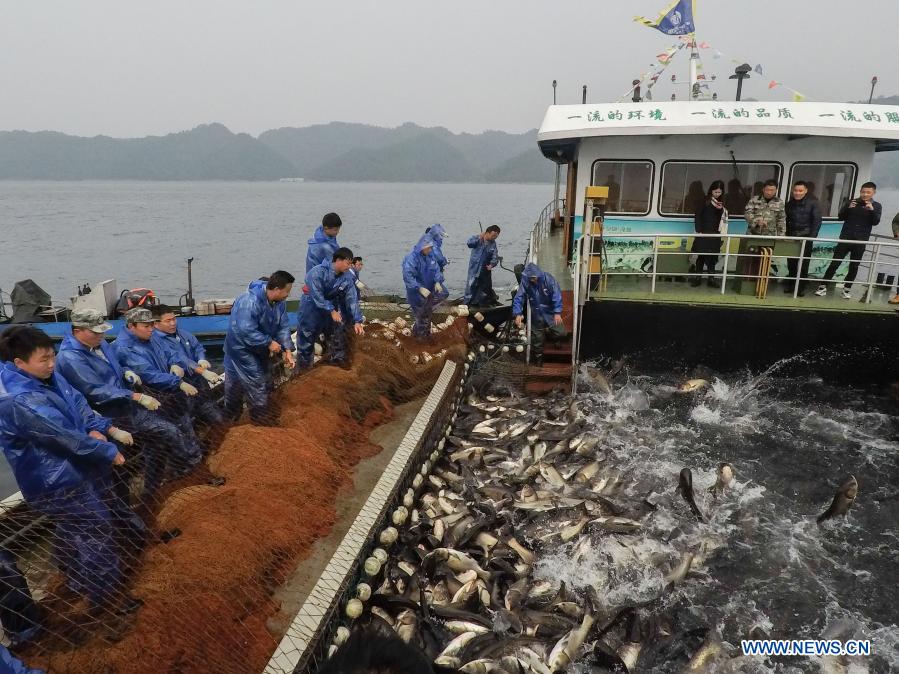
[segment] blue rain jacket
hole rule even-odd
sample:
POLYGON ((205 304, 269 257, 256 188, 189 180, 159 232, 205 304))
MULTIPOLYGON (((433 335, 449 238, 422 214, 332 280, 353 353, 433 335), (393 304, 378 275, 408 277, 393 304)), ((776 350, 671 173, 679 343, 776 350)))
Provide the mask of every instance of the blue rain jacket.
POLYGON ((177 329, 175 333, 170 335, 157 329, 153 331, 152 341, 156 343, 166 355, 170 363, 177 364, 190 373, 194 372, 199 365, 199 361, 206 359, 205 349, 193 334, 185 330, 177 329))
POLYGON ((433 241, 433 253, 440 269, 441 273, 449 263, 442 251, 442 245, 446 233, 445 230, 441 224, 438 223, 431 226, 427 232, 431 237, 433 241))
POLYGON ((108 471, 119 449, 113 443, 92 438, 87 434, 91 431, 107 432, 112 422, 90 409, 85 398, 66 381, 63 375, 56 373, 45 383, 24 372, 11 363, 4 363, 0 368, 0 381, 6 393, 0 396, 0 444, 26 501, 58 490, 76 487, 89 479, 108 471))
POLYGON ((22 661, 12 655, 6 647, 0 645, 0 674, 44 674, 44 670, 35 669, 27 667, 22 661))
POLYGON ((131 408, 132 392, 123 379, 123 371, 114 348, 104 341, 99 347, 107 361, 91 353, 90 349, 79 342, 73 335, 69 334, 64 339, 59 349, 56 362, 56 371, 62 374, 68 382, 84 396, 93 408, 102 408, 108 414, 111 409, 121 410, 117 414, 127 414, 131 408))
POLYGON ((330 312, 336 309, 340 311, 346 321, 351 318, 356 322, 361 322, 361 311, 358 300, 358 292, 355 286, 356 274, 348 272, 339 275, 334 272, 332 261, 330 259, 321 263, 306 275, 305 283, 308 288, 308 297, 312 306, 321 311, 330 312))
POLYGON ((464 297, 466 302, 470 302, 475 282, 478 277, 485 269, 489 265, 495 268, 498 264, 498 249, 495 241, 491 241, 481 240, 479 235, 474 235, 467 240, 467 246, 472 250, 470 257, 464 297))
POLYGON ((182 380, 169 372, 170 366, 174 363, 154 340, 144 341, 134 336, 127 328, 122 328, 113 344, 120 365, 137 373, 141 378, 145 386, 162 391, 177 391, 182 380))
POLYGON ((562 313, 562 298, 560 286, 556 280, 551 274, 544 272, 534 263, 528 263, 523 270, 520 284, 513 301, 512 308, 513 316, 523 315, 525 302, 529 303, 531 310, 537 313, 546 325, 550 326, 554 325, 554 315, 562 313), (530 278, 537 275, 537 283, 531 283, 530 278))
MULTIPOLYGON (((298 365, 302 367, 310 366, 313 359, 314 344, 320 334, 332 335, 335 329, 344 329, 350 325, 349 320, 358 323, 362 321, 361 309, 358 299, 358 292, 355 286, 356 274, 347 272, 339 275, 334 272, 332 260, 325 260, 305 276, 305 283, 309 293, 303 295, 299 311, 297 341, 299 350, 298 365), (336 326, 329 313, 336 309, 340 312, 344 320, 342 326, 336 326)), ((330 358, 336 362, 346 359, 345 340, 332 338, 329 340, 331 348, 330 358)))
POLYGON ((430 234, 425 234, 405 257, 402 263, 403 278, 407 294, 407 299, 413 312, 419 310, 426 305, 432 307, 447 297, 448 292, 445 286, 444 278, 433 252, 434 242, 430 234), (422 286, 431 292, 431 296, 426 299, 418 292, 422 286), (434 287, 437 282, 444 286, 444 293, 434 293, 434 287), (432 247, 431 253, 427 255, 422 254, 422 249, 428 246, 432 247))
POLYGON ((330 237, 325 234, 321 225, 315 231, 312 238, 308 241, 308 245, 306 259, 306 275, 324 261, 331 262, 334 254, 340 247, 336 237, 330 237))
POLYGON ((258 280, 250 283, 248 290, 238 297, 232 308, 224 348, 224 360, 227 387, 229 378, 239 377, 242 387, 247 390, 251 406, 264 406, 267 400, 266 385, 270 377, 269 366, 269 344, 275 340, 284 350, 293 351, 294 347, 291 339, 285 301, 271 303, 266 294, 266 282, 258 280))

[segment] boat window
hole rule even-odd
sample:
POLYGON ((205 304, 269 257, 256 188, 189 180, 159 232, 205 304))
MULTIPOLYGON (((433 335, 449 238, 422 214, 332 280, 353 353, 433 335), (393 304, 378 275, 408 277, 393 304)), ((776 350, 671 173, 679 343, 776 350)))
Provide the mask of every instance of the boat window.
POLYGON ((593 165, 592 185, 609 186, 609 195, 606 212, 610 214, 645 215, 649 213, 652 192, 653 176, 653 162, 646 160, 596 160, 593 165))
POLYGON ((841 163, 796 163, 792 165, 790 185, 800 180, 805 181, 808 185, 810 195, 814 196, 819 200, 823 217, 836 219, 840 208, 852 195, 856 168, 853 164, 841 163))
POLYGON ((692 217, 703 202, 709 187, 716 179, 725 183, 724 203, 731 217, 741 217, 750 198, 761 193, 764 182, 770 179, 780 180, 781 164, 764 162, 700 162, 670 161, 663 164, 661 195, 659 210, 662 215, 692 217))

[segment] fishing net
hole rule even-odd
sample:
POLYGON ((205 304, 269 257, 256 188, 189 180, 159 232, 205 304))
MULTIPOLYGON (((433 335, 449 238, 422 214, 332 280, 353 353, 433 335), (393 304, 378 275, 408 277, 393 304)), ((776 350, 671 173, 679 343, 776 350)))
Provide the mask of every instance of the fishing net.
MULTIPOLYGON (((247 418, 223 427, 202 422, 198 406, 191 411, 196 435, 205 452, 197 464, 136 429, 137 444, 126 452, 127 464, 115 470, 114 479, 90 492, 71 492, 52 502, 12 505, 0 517, 0 620, 14 653, 30 666, 52 672, 90 673, 197 672, 262 672, 305 595, 296 568, 337 521, 336 504, 351 484, 354 465, 382 450, 368 440, 371 430, 391 418, 395 405, 423 398, 434 384, 447 358, 461 362, 466 356, 469 330, 465 319, 449 320, 424 343, 409 337, 405 321, 386 320, 368 325, 365 336, 350 338, 351 364, 345 368, 320 365, 294 379, 275 371, 276 389, 265 425, 251 424, 247 418), (164 480, 158 486, 147 480, 148 467, 164 456, 164 480), (130 515, 130 504, 148 526, 145 535, 130 515)), ((185 411, 169 403, 169 417, 177 424, 185 411)), ((203 393, 216 406, 220 387, 203 393)))

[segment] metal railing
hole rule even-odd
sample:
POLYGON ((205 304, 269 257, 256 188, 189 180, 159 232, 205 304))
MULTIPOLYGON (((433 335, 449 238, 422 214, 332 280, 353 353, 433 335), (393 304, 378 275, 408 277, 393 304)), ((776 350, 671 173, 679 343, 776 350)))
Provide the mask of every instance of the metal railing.
MULTIPOLYGON (((566 209, 566 202, 564 198, 552 200, 543 208, 534 225, 531 232, 526 260, 529 263, 537 263, 538 257, 543 240, 550 236, 554 214, 558 209, 563 219, 567 216, 566 209)), ((526 363, 530 364, 531 351, 530 347, 531 341, 531 312, 527 312, 527 319, 526 328, 528 337, 525 358, 526 363)))
POLYGON ((847 254, 841 261, 840 268, 850 262, 858 264, 858 271, 852 283, 865 286, 866 291, 861 300, 870 304, 875 288, 890 288, 899 273, 899 240, 877 235, 867 241, 789 236, 777 237, 747 234, 700 234, 686 235, 665 233, 613 235, 587 233, 579 240, 577 265, 588 267, 588 286, 591 292, 606 292, 610 279, 617 277, 633 277, 649 279, 649 293, 658 293, 661 280, 674 279, 700 281, 705 278, 718 287, 722 295, 728 292, 728 282, 756 281, 756 296, 766 297, 769 279, 781 277, 792 283, 792 297, 797 298, 809 282, 825 286, 843 283, 841 278, 825 279, 821 276, 801 275, 806 263, 831 263, 833 250, 839 244, 865 247, 862 256, 856 261, 847 254), (697 272, 690 262, 691 256, 704 256, 716 257, 714 273, 697 272), (777 260, 795 259, 796 275, 771 276, 771 268, 777 260), (693 252, 696 241, 702 239, 720 239, 722 243, 716 252, 693 252), (828 256, 815 255, 815 245, 831 247, 828 256), (692 239, 694 245, 688 249, 687 242, 692 239))

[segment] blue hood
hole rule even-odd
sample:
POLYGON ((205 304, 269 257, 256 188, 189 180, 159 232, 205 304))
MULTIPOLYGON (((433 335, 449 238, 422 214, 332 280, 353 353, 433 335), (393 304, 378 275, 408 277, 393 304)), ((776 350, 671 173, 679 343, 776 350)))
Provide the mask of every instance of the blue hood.
POLYGON ((325 234, 321 225, 314 232, 312 238, 308 240, 308 244, 312 245, 314 244, 331 243, 336 245, 337 241, 336 237, 332 237, 325 234))
POLYGON ((536 263, 528 263, 524 268, 522 272, 522 277, 530 283, 530 278, 536 276, 538 280, 538 282, 543 279, 544 273, 539 267, 536 263))
POLYGON ((248 291, 252 294, 262 299, 267 302, 269 301, 266 294, 267 282, 262 280, 253 280, 248 286, 248 291))
POLYGON ((418 253, 420 254, 425 247, 429 247, 433 248, 435 244, 434 238, 432 237, 430 233, 425 233, 419 240, 415 245, 412 250, 413 253, 418 253))
POLYGON ((443 239, 446 235, 446 231, 442 225, 437 223, 430 227, 427 233, 432 237, 434 241, 438 246, 442 244, 443 239))

